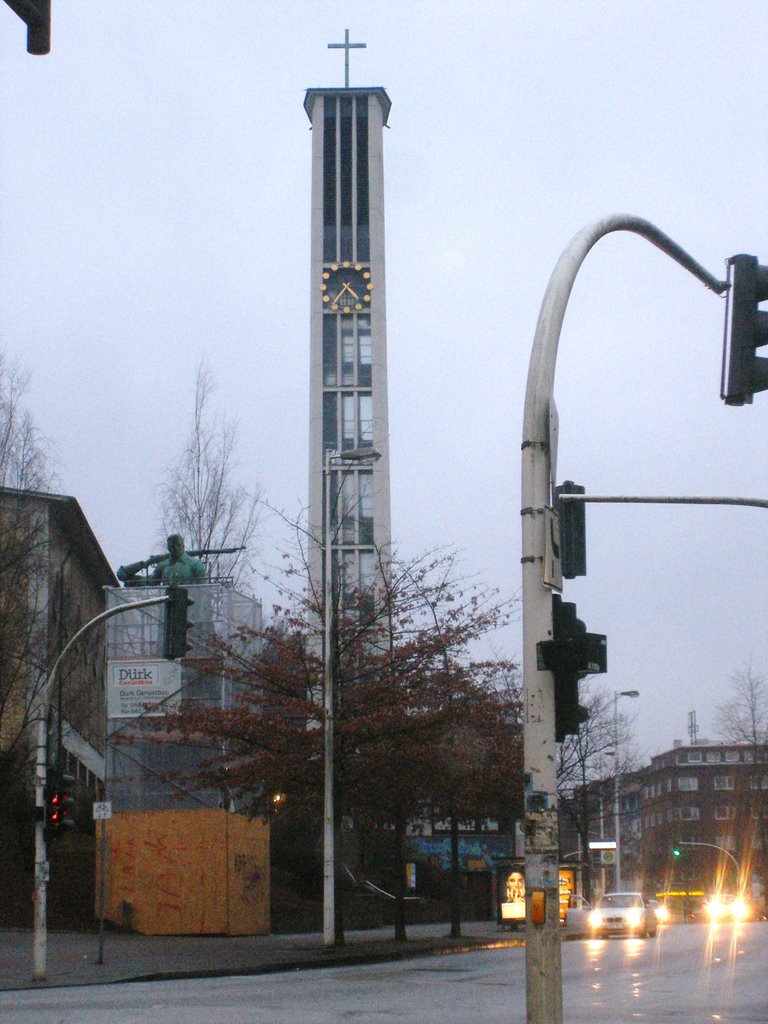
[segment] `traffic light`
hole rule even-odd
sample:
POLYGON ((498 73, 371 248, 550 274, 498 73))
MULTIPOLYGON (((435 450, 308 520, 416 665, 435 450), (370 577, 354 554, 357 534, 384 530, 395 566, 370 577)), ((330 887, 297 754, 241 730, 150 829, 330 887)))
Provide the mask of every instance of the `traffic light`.
POLYGON ((75 800, 73 795, 75 783, 74 777, 64 773, 55 768, 49 768, 45 792, 46 822, 46 836, 51 839, 75 828, 76 824, 74 818, 75 800))
POLYGON ((585 503, 581 501, 560 501, 560 494, 585 494, 585 487, 566 480, 562 485, 555 489, 556 507, 560 531, 560 553, 562 574, 564 578, 569 579, 587 575, 586 564, 585 503))
POLYGON ((189 598, 187 589, 175 586, 168 588, 167 594, 169 599, 166 608, 164 647, 163 657, 172 660, 184 657, 190 648, 187 639, 187 630, 193 625, 188 621, 187 610, 194 602, 189 598))
POLYGON ((553 639, 537 643, 538 665, 539 669, 548 669, 554 674, 555 698, 555 737, 557 742, 562 742, 566 735, 578 735, 580 725, 588 719, 588 712, 579 703, 578 682, 588 674, 607 672, 607 640, 605 635, 588 633, 583 622, 576 617, 576 604, 562 601, 560 595, 554 594, 552 598, 553 606, 553 639))
POLYGON ((672 849, 672 854, 674 858, 678 859, 682 857, 682 852, 680 844, 676 843, 672 849))
POLYGON ((7 4, 27 24, 27 52, 33 55, 47 55, 50 51, 51 13, 51 0, 6 0, 7 4))
POLYGON ((768 311, 758 309, 759 303, 768 299, 768 267, 759 265, 756 256, 741 254, 732 257, 729 262, 732 273, 727 303, 721 396, 728 405, 741 405, 752 402, 754 393, 768 389, 768 358, 756 354, 757 349, 768 344, 768 311))

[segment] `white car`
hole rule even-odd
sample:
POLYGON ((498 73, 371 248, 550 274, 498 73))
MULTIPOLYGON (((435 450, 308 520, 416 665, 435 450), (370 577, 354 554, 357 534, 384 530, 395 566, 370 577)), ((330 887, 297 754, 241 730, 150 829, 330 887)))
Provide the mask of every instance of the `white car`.
POLYGON ((607 893, 600 899, 588 918, 591 934, 595 937, 613 934, 624 934, 642 937, 657 935, 657 920, 653 908, 647 905, 641 893, 637 892, 607 893))

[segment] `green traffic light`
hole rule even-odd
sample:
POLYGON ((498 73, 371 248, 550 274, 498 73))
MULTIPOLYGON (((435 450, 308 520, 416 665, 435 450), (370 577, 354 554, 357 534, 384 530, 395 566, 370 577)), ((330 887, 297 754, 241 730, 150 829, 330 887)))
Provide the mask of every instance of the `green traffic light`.
POLYGON ((674 846, 672 852, 674 857, 676 858, 680 858, 682 854, 681 850, 679 846, 674 846))

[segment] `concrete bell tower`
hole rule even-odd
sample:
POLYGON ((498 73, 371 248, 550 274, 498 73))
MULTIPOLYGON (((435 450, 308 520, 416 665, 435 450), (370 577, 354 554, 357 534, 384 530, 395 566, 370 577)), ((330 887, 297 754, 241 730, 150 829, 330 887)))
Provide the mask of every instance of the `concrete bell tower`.
POLYGON ((330 496, 330 536, 334 567, 342 566, 344 585, 363 590, 374 583, 381 553, 388 559, 391 539, 386 323, 383 160, 383 134, 391 104, 382 87, 354 88, 349 87, 349 50, 366 45, 350 43, 348 30, 344 44, 328 44, 345 50, 345 88, 314 88, 307 90, 304 105, 312 126, 310 449, 309 470, 310 532, 314 540, 310 554, 310 571, 318 593, 322 593, 323 547, 318 541, 326 535, 325 494, 330 496))

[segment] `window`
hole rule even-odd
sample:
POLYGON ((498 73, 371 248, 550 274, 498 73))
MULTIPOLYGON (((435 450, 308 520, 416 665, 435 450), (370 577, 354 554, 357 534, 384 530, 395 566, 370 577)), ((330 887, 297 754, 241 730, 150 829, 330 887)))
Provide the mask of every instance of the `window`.
POLYGON ((745 763, 754 763, 754 750, 743 750, 743 759, 745 763))
POLYGON ((768 789, 768 775, 761 776, 752 776, 750 779, 750 788, 754 790, 761 789, 768 789))
POLYGON ((325 101, 323 147, 323 259, 329 262, 336 259, 336 101, 326 96, 325 101))
POLYGON ((371 328, 370 316, 361 315, 356 318, 358 333, 358 383, 363 386, 370 386, 372 382, 372 361, 371 328))
POLYGON ((340 551, 334 559, 334 568, 336 572, 336 586, 340 586, 340 606, 344 609, 348 609, 353 605, 358 585, 356 551, 340 551))
POLYGON ((694 791, 698 790, 698 778, 695 776, 680 776, 677 781, 678 790, 683 791, 694 791))
POLYGON ((357 260, 366 260, 370 259, 369 211, 368 127, 368 102, 366 97, 356 97, 356 178, 357 200, 357 260))
POLYGON ((345 260, 353 260, 352 242, 352 97, 342 97, 339 102, 340 112, 340 235, 340 259, 345 260))
POLYGON ((681 808, 681 819, 691 821, 700 819, 700 808, 694 804, 681 808))
POLYGON ((374 539, 373 524, 374 511, 373 500, 373 472, 360 472, 358 476, 359 498, 359 519, 360 523, 359 538, 359 544, 372 544, 374 539))
POLYGON ((373 442, 373 426, 372 395, 369 393, 363 393, 359 395, 359 424, 358 433, 360 446, 370 446, 373 442))
POLYGON ((360 553, 360 589, 363 591, 368 591, 373 587, 375 570, 375 554, 371 551, 364 551, 360 553))
POLYGON ((725 752, 725 758, 726 762, 739 762, 739 750, 729 750, 725 752))
POLYGON ((337 395, 334 393, 324 393, 323 398, 323 446, 324 450, 337 450, 338 444, 337 403, 337 395))
POLYGON ((324 315, 323 320, 323 381, 326 386, 333 386, 337 384, 337 332, 338 316, 324 315))
POLYGON ((718 846, 731 851, 735 849, 735 844, 733 836, 728 834, 715 836, 715 844, 718 846))
POLYGON ((714 790, 734 790, 734 780, 733 776, 716 776, 714 779, 714 790))
POLYGON ((344 385, 351 385, 355 384, 355 355, 354 332, 354 321, 348 317, 342 317, 341 323, 342 378, 340 382, 344 385))
POLYGON ((689 751, 688 754, 688 763, 701 763, 702 759, 702 755, 700 751, 689 751))
POLYGON ((716 820, 728 820, 733 817, 733 808, 727 805, 720 805, 715 807, 714 816, 716 820))
POLYGON ((706 754, 706 759, 707 763, 720 763, 722 760, 722 753, 719 751, 708 751, 706 754))
POLYGON ((341 518, 340 538, 342 543, 356 543, 356 527, 355 518, 356 500, 354 475, 343 471, 340 475, 340 488, 337 500, 337 513, 335 525, 337 525, 339 517, 341 518))
POLYGON ((355 395, 349 393, 345 393, 342 397, 342 450, 348 450, 357 447, 356 440, 355 395))

